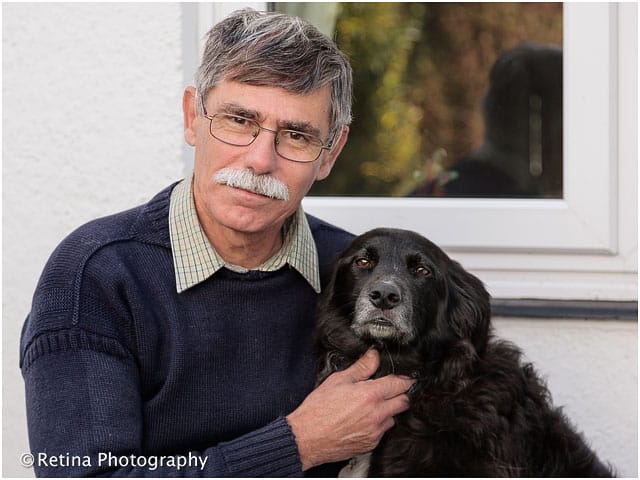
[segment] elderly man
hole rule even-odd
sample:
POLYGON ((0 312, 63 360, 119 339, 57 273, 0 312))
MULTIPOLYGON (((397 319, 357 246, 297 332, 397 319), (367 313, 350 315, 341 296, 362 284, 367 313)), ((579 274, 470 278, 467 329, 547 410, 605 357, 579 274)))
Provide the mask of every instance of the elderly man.
POLYGON ((88 223, 67 237, 51 256, 39 282, 21 340, 21 367, 25 378, 30 442, 37 475, 226 476, 293 476, 308 473, 334 474, 330 464, 372 449, 393 422, 393 416, 407 409, 410 379, 394 376, 370 380, 378 365, 378 353, 372 350, 349 369, 335 374, 314 390, 314 361, 311 344, 315 298, 326 278, 331 260, 349 241, 352 235, 303 213, 300 202, 315 181, 326 178, 346 141, 351 114, 351 73, 347 59, 327 37, 297 18, 244 10, 230 16, 210 30, 195 87, 186 88, 183 101, 185 140, 196 149, 193 175, 159 193, 144 206, 88 223))

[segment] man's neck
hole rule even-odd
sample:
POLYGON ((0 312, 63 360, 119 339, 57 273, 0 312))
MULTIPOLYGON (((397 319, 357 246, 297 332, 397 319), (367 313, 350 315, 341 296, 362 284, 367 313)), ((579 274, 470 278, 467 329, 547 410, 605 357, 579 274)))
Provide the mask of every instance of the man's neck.
POLYGON ((202 227, 208 240, 225 262, 248 269, 253 269, 259 266, 272 257, 281 249, 283 244, 282 225, 275 226, 267 231, 256 233, 239 232, 219 224, 210 224, 202 227))

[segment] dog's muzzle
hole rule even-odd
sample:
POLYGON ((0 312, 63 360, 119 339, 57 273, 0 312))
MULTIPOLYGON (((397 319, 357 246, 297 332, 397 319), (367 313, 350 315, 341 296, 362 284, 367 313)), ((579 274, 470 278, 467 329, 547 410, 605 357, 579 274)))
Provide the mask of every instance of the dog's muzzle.
POLYGON ((384 278, 371 281, 362 289, 356 302, 354 320, 351 328, 359 337, 380 341, 390 341, 402 344, 410 342, 415 337, 415 331, 412 322, 412 311, 411 302, 408 298, 407 289, 403 289, 401 283, 391 278, 384 278))

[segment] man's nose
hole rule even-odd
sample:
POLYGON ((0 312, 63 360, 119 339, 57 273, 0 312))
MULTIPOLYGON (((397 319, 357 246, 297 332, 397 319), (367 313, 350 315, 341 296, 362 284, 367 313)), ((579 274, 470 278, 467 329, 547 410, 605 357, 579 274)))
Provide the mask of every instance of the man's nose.
POLYGON ((273 172, 280 157, 277 153, 275 147, 276 132, 269 129, 261 128, 256 138, 247 148, 245 158, 245 166, 252 169, 255 173, 259 175, 273 172))

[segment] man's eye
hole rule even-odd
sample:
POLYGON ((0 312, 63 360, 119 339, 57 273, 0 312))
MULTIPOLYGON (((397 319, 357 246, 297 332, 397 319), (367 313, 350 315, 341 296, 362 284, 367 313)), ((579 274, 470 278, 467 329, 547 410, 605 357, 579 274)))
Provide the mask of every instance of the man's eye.
POLYGON ((306 134, 296 131, 286 130, 281 132, 281 133, 287 141, 291 143, 306 144, 310 143, 310 138, 306 134))
POLYGON ((242 117, 236 116, 227 116, 227 120, 231 123, 233 123, 240 126, 244 126, 250 123, 251 122, 247 119, 242 117))
POLYGON ((355 263, 359 268, 368 269, 372 268, 372 262, 367 259, 363 257, 362 257, 355 259, 355 263))

